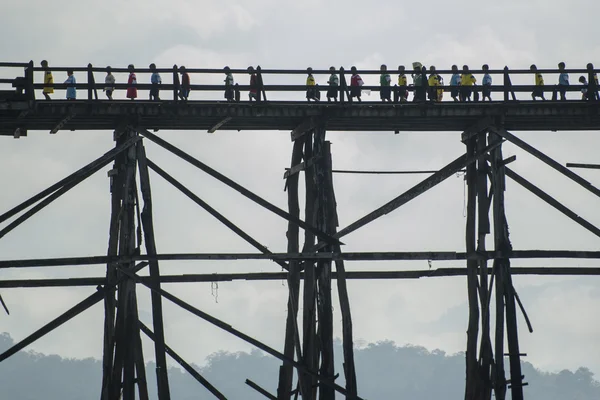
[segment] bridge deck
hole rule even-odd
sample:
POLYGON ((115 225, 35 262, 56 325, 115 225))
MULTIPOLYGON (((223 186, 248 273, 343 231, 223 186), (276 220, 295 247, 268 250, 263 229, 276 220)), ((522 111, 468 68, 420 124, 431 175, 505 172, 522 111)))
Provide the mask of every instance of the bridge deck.
POLYGON ((73 130, 112 130, 124 121, 149 129, 194 130, 209 130, 224 120, 220 130, 277 130, 290 131, 310 117, 323 117, 329 131, 462 131, 483 117, 503 118, 507 130, 600 130, 600 105, 596 102, 570 101, 520 101, 481 103, 385 103, 367 102, 350 104, 291 102, 234 103, 191 101, 186 103, 174 102, 80 100, 74 101, 58 100, 38 101, 10 101, 0 102, 0 135, 13 135, 16 129, 49 131, 62 124, 60 129, 73 130))

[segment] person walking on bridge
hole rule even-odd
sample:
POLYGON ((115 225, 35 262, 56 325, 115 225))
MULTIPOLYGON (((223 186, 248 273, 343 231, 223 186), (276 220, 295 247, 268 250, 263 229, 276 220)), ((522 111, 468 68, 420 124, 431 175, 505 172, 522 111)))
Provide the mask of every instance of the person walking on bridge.
POLYGON ((335 72, 335 67, 331 66, 329 70, 331 74, 328 81, 327 82, 329 86, 327 93, 327 98, 328 102, 330 102, 332 98, 336 103, 338 98, 339 84, 339 79, 336 73, 335 72))
POLYGON ((482 67, 483 72, 484 70, 484 75, 482 81, 482 101, 486 101, 486 97, 491 103, 491 94, 492 78, 489 72, 489 68, 488 64, 484 64, 482 67))
POLYGON ((349 101, 352 102, 352 100, 355 96, 359 102, 361 102, 361 92, 362 92, 361 88, 364 84, 363 80, 357 72, 356 66, 352 66, 351 69, 352 76, 351 77, 351 81, 350 96, 349 101))
POLYGON ((408 96, 407 86, 407 78, 405 72, 405 66, 401 64, 398 68, 398 92, 397 96, 399 101, 401 102, 405 102, 406 101, 408 96))
POLYGON ((190 77, 187 71, 186 70, 185 66, 180 66, 181 80, 181 86, 180 90, 179 95, 178 95, 181 100, 187 101, 190 93, 191 87, 191 82, 190 77))
POLYGON ((387 71, 387 66, 383 63, 380 68, 381 73, 380 78, 380 99, 384 102, 386 101, 391 102, 391 79, 390 75, 387 71))
POLYGON ((311 67, 307 68, 307 75, 306 84, 307 89, 306 94, 306 98, 310 103, 310 100, 319 101, 317 88, 315 79, 312 73, 313 69, 311 67))
POLYGON ((247 70, 250 76, 249 102, 252 102, 254 98, 255 101, 259 101, 258 97, 258 93, 259 87, 258 78, 252 66, 250 66, 247 70))
POLYGON ((49 68, 48 63, 46 60, 42 60, 41 65, 44 71, 44 81, 43 94, 46 100, 51 100, 50 94, 54 94, 54 89, 53 84, 54 86, 53 76, 51 71, 49 68))
POLYGON ((537 68, 535 64, 530 65, 530 70, 534 73, 535 77, 535 87, 531 95, 533 100, 535 101, 536 97, 540 97, 542 100, 546 100, 544 96, 544 80, 542 74, 538 72, 537 68))
POLYGON ((461 75, 461 101, 471 101, 471 97, 473 86, 477 81, 475 77, 471 74, 467 65, 463 65, 463 72, 461 75))
POLYGON ((594 71, 594 67, 592 63, 588 63, 586 67, 588 71, 588 91, 587 95, 589 100, 598 100, 600 99, 598 91, 599 83, 597 74, 594 71))
POLYGON ((452 65, 451 69, 453 74, 452 75, 450 83, 451 88, 450 89, 450 94, 452 98, 455 102, 459 102, 459 95, 461 80, 461 75, 459 74, 457 65, 452 65))
POLYGON ((430 75, 428 79, 429 93, 428 92, 429 100, 434 102, 438 102, 442 100, 443 94, 443 90, 437 88, 437 86, 443 85, 443 80, 441 76, 437 74, 435 66, 430 66, 430 75))
POLYGON ((103 90, 104 90, 109 100, 113 100, 112 95, 114 91, 115 79, 114 75, 112 74, 112 70, 110 66, 107 66, 106 70, 107 74, 105 78, 105 86, 103 90))
POLYGON ((233 102, 234 100, 235 95, 234 90, 234 79, 229 67, 225 65, 224 70, 224 72, 226 76, 225 81, 224 79, 225 87, 225 91, 224 96, 228 103, 229 102, 233 102))
POLYGON ((160 101, 159 94, 159 85, 163 84, 162 83, 162 80, 157 70, 156 65, 153 63, 149 65, 149 69, 152 71, 151 80, 151 87, 149 95, 150 100, 159 101, 160 101))
POLYGON ((126 94, 126 97, 132 100, 136 99, 137 97, 137 80, 135 72, 134 64, 130 64, 128 67, 129 74, 128 81, 128 86, 126 94))
POLYGON ((67 74, 68 76, 67 81, 66 79, 64 83, 67 85, 66 94, 66 99, 69 100, 75 100, 76 98, 76 80, 74 75, 73 70, 67 70, 67 74))
POLYGON ((565 68, 566 66, 564 62, 559 62, 558 67, 560 72, 558 86, 559 86, 560 100, 565 101, 566 101, 566 92, 567 88, 569 85, 569 77, 568 73, 565 72, 565 68))

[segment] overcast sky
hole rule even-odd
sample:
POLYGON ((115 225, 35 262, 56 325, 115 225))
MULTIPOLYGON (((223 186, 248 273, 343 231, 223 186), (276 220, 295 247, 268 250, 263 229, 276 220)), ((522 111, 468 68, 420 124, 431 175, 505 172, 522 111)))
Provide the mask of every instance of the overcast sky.
MULTIPOLYGON (((476 1, 430 1, 422 5, 386 0, 367 2, 354 1, 216 0, 162 2, 153 0, 87 2, 26 0, 4 4, 0 19, 0 36, 4 38, 1 61, 48 60, 51 66, 126 65, 170 67, 174 64, 200 68, 243 67, 260 64, 264 68, 327 68, 331 65, 375 69, 382 63, 394 66, 418 61, 444 69, 457 65, 524 68, 535 62, 539 68, 554 68, 561 60, 578 69, 590 61, 600 66, 600 3, 578 0, 567 3, 551 0, 506 0, 487 7, 476 1)), ((465 350, 467 315, 465 278, 348 283, 357 344, 386 339, 454 352, 465 350)), ((521 349, 536 366, 550 371, 587 366, 600 375, 600 278, 513 278, 532 321, 535 333, 529 335, 520 316, 521 349)), ((105 168, 0 241, 0 259, 101 255, 106 253, 109 216, 109 183, 105 168)), ((344 251, 464 251, 464 179, 457 175, 389 215, 344 238, 344 251)), ((80 132, 60 131, 57 135, 30 131, 27 138, 0 137, 1 183, 0 211, 7 210, 112 148, 112 131, 80 132)), ((288 132, 160 132, 161 136, 284 209, 287 203, 282 177, 292 149, 288 132)), ((335 169, 438 169, 465 152, 458 133, 329 132, 335 169)), ((276 348, 282 348, 287 296, 284 281, 257 283, 219 283, 218 303, 209 284, 165 285, 166 289, 276 348)), ((158 252, 220 252, 255 251, 156 175, 151 174, 158 252)), ((153 144, 147 143, 148 156, 273 251, 285 251, 285 222, 153 144)), ((597 249, 600 240, 513 183, 507 182, 506 202, 511 238, 514 249, 597 249)), ((93 288, 63 289, 7 289, 1 292, 12 313, 0 316, 0 328, 18 341, 92 292, 93 288)), ((341 228, 418 183, 424 176, 334 176, 341 228)), ((189 361, 202 364, 207 355, 218 350, 246 350, 250 347, 165 301, 166 340, 189 361)), ((504 148, 505 156, 518 155, 511 167, 553 195, 593 223, 600 226, 599 199, 508 143, 504 148)), ((36 351, 72 357, 101 357, 103 309, 98 305, 31 346, 36 351)), ((519 136, 559 161, 598 163, 598 132, 518 132, 519 136)), ((232 262, 162 263, 162 273, 280 271, 273 262, 232 262)), ((58 269, 0 270, 0 278, 102 276, 105 267, 67 267, 58 269)), ((369 270, 427 268, 427 263, 348 263, 347 269, 369 270)), ((516 261, 515 266, 598 266, 597 261, 516 261)), ((151 322, 148 292, 139 288, 141 318, 151 322)), ((600 187, 600 171, 580 171, 585 178, 600 187)), ((338 301, 334 302, 336 334, 341 335, 338 301)), ((463 267, 464 263, 433 263, 433 267, 463 267)), ((365 83, 375 85, 377 77, 368 76, 365 83)), ((151 349, 146 342, 146 358, 153 358, 151 349)), ((67 78, 56 71, 55 83, 67 78)), ((192 83, 204 83, 200 77, 192 76, 192 83)), ((223 76, 213 76, 209 82, 220 82, 223 76)), ((64 98, 64 91, 56 91, 54 98, 64 98)), ((247 75, 234 77, 245 84, 247 75)), ((558 77, 546 76, 547 85, 558 77)), ((21 73, 2 71, 2 76, 21 73)), ((150 78, 140 75, 139 83, 150 78)), ((318 75, 320 85, 327 79, 318 75)))

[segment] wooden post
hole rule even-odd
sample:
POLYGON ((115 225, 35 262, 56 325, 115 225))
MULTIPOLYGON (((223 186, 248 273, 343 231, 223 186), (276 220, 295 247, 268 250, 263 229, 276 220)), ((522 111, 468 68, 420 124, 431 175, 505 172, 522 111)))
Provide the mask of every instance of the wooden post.
MULTIPOLYGON (((156 362, 156 369, 158 392, 158 396, 159 400, 170 400, 170 394, 167 370, 162 304, 162 296, 154 289, 151 293, 154 334, 154 339, 156 362)), ((137 142, 137 156, 139 167, 140 187, 144 204, 141 214, 141 221, 144 234, 146 251, 148 255, 156 255, 157 251, 155 241, 153 220, 152 213, 152 202, 148 168, 145 150, 142 142, 137 142)), ((150 276, 152 288, 156 289, 160 289, 160 273, 158 261, 150 261, 149 266, 150 276)), ((139 327, 135 335, 139 337, 139 327)))
POLYGON ((347 91, 347 85, 344 72, 345 71, 343 67, 340 67, 339 77, 340 81, 340 103, 344 103, 345 99, 346 89, 347 91))
MULTIPOLYGON (((318 366, 318 355, 316 339, 316 271, 314 262, 306 262, 304 269, 303 308, 303 346, 304 364, 308 369, 317 370, 318 366)), ((312 226, 316 226, 316 177, 314 165, 306 167, 305 174, 305 221, 312 226)), ((317 380, 313 377, 305 373, 302 384, 304 388, 303 393, 303 400, 316 400, 317 380)), ((305 160, 313 159, 313 130, 304 136, 304 154, 305 160)), ((310 231, 305 229, 304 233, 305 237, 302 252, 309 251, 314 247, 316 236, 310 231)))
POLYGON ((179 77, 178 73, 178 69, 177 65, 173 65, 173 74, 172 72, 173 78, 172 76, 173 82, 173 99, 176 103, 178 100, 178 93, 180 85, 179 77))
MULTIPOLYGON (((478 398, 484 400, 491 400, 492 390, 490 371, 493 360, 493 353, 491 347, 490 333, 488 281, 488 265, 487 260, 483 259, 478 261, 479 277, 479 295, 481 307, 481 338, 479 352, 479 364, 478 379, 479 385, 478 398)), ((489 165, 486 158, 480 158, 477 162, 477 187, 478 229, 477 252, 486 252, 486 237, 490 232, 490 222, 489 218, 490 206, 490 200, 488 196, 488 183, 489 165)), ((480 134, 476 137, 477 143, 477 152, 483 152, 487 145, 486 138, 486 132, 480 134)))
MULTIPOLYGON (((297 328, 297 318, 299 302, 299 294, 300 278, 299 261, 289 261, 288 284, 289 291, 288 308, 284 345, 284 350, 283 354, 290 359, 294 359, 294 353, 297 328)), ((284 363, 280 369, 279 384, 277 394, 278 400, 290 400, 293 382, 293 365, 284 363)), ((300 213, 298 193, 299 179, 299 174, 293 174, 287 177, 288 206, 290 215, 299 218, 300 213)), ((287 237, 288 241, 287 252, 296 254, 299 250, 299 226, 291 222, 288 222, 287 237)), ((302 140, 295 140, 293 147, 291 165, 293 167, 301 162, 303 153, 303 146, 304 144, 302 140)))
MULTIPOLYGON (((504 309, 506 313, 506 323, 509 354, 511 383, 511 399, 516 400, 523 400, 523 381, 521 371, 514 289, 512 283, 510 267, 510 260, 506 258, 495 258, 497 311, 496 330, 496 399, 501 400, 505 399, 506 387, 506 381, 504 377, 503 358, 503 343, 504 309)), ((494 221, 495 250, 503 253, 512 251, 505 212, 504 200, 505 182, 505 168, 503 162, 501 146, 497 146, 492 153, 492 173, 494 197, 493 207, 494 221)), ((489 140, 497 142, 502 140, 499 135, 492 133, 489 140)))
MULTIPOLYGON (((317 289, 318 335, 321 360, 319 371, 321 376, 333 382, 334 376, 333 324, 331 285, 331 260, 320 260, 317 264, 317 289)), ((314 150, 314 155, 320 158, 315 164, 317 196, 317 228, 331 235, 335 229, 332 225, 330 214, 329 196, 327 188, 328 173, 325 158, 330 146, 325 140, 325 130, 323 126, 319 126, 315 129, 314 150)), ((321 385, 319 392, 319 400, 334 400, 335 394, 333 388, 321 385)), ((333 249, 331 245, 327 245, 318 252, 331 252, 333 249)))
MULTIPOLYGON (((121 279, 127 276, 120 270, 134 270, 135 266, 133 260, 116 265, 111 263, 107 267, 107 281, 111 283, 122 280, 118 285, 118 295, 115 302, 115 290, 108 291, 105 300, 105 332, 104 343, 102 400, 117 399, 122 395, 123 400, 135 400, 135 386, 137 382, 141 400, 147 400, 147 389, 144 371, 140 371, 143 360, 139 327, 135 283, 132 279, 121 279), (136 380, 136 366, 138 371, 136 380)), ((111 176, 112 210, 108 255, 132 256, 137 252, 135 229, 135 201, 137 161, 136 147, 132 146, 116 158, 113 170, 108 174, 111 176)), ((138 134, 133 130, 128 128, 115 131, 115 139, 118 146, 138 134)))
MULTIPOLYGON (((478 264, 477 260, 468 259, 467 262, 467 277, 469 314, 467 334, 466 363, 466 377, 465 400, 478 400, 479 376, 479 370, 477 360, 477 347, 479 324, 478 284, 477 275, 478 264)), ((477 167, 474 162, 466 166, 467 194, 466 246, 467 254, 476 252, 476 233, 477 179, 477 167)), ((468 139, 466 143, 467 149, 467 157, 471 157, 476 153, 477 147, 477 138, 473 137, 468 139)))
MULTIPOLYGON (((336 260, 337 283, 340 305, 340 309, 342 316, 342 335, 344 364, 343 365, 347 391, 349 396, 356 396, 358 393, 353 350, 353 329, 349 296, 347 287, 345 266, 343 260, 336 260)), ((337 207, 333 182, 333 170, 330 146, 330 142, 325 142, 323 156, 327 174, 327 182, 329 213, 331 233, 334 235, 339 224, 337 213, 337 207)), ((335 245, 334 250, 341 254, 341 245, 335 245)))
POLYGON ((35 100, 34 81, 34 64, 32 60, 28 63, 28 65, 25 71, 26 71, 25 78, 26 78, 25 89, 25 93, 26 97, 30 100, 35 100))

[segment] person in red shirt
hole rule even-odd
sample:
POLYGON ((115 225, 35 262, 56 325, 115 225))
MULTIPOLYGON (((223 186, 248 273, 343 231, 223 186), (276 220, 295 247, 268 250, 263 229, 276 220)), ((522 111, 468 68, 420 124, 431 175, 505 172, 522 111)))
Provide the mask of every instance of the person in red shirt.
POLYGON ((128 82, 128 86, 126 94, 126 97, 132 100, 133 100, 138 97, 137 96, 137 82, 134 65, 130 64, 128 67, 129 75, 128 82))
POLYGON ((352 100, 355 96, 360 103, 361 101, 361 87, 364 83, 362 79, 358 73, 356 67, 352 65, 351 70, 352 75, 351 77, 351 81, 350 96, 349 101, 353 101, 352 100))
POLYGON ((250 84, 249 97, 249 101, 253 101, 253 98, 255 101, 259 101, 258 97, 258 93, 259 85, 258 79, 253 67, 251 65, 247 70, 250 76, 250 84))
POLYGON ((191 88, 190 87, 190 77, 186 70, 185 66, 181 66, 180 68, 181 78, 181 85, 179 95, 179 97, 183 100, 187 101, 188 99, 191 88))

